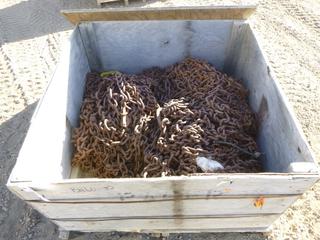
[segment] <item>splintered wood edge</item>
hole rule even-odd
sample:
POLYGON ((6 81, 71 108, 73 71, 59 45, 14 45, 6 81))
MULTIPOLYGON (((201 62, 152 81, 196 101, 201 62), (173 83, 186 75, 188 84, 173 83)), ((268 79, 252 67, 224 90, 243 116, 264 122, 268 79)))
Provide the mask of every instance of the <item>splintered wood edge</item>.
POLYGON ((181 7, 159 8, 134 8, 112 9, 90 9, 68 10, 62 10, 61 12, 71 23, 76 24, 81 22, 96 21, 121 21, 144 20, 220 20, 245 20, 256 10, 256 5, 246 5, 244 6, 212 6, 190 7, 181 7))

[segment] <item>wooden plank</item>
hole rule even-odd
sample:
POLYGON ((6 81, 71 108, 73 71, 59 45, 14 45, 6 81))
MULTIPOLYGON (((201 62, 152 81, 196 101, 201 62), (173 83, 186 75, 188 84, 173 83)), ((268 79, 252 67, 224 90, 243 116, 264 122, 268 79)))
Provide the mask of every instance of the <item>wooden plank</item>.
POLYGON ((268 227, 258 228, 249 228, 251 227, 243 228, 229 228, 199 229, 173 229, 169 230, 163 229, 158 230, 156 229, 142 230, 137 232, 143 233, 147 233, 152 234, 151 237, 158 237, 162 236, 162 238, 167 237, 167 235, 175 233, 177 234, 188 233, 224 233, 229 232, 233 233, 235 232, 239 233, 243 232, 248 233, 269 233, 271 232, 271 228, 269 225, 268 227))
POLYGON ((222 231, 227 232, 244 232, 249 230, 252 231, 255 229, 264 231, 280 216, 276 214, 274 215, 250 216, 223 217, 215 218, 217 217, 195 218, 155 219, 139 219, 117 220, 93 220, 61 221, 54 220, 53 222, 62 228, 71 231, 94 232, 119 231, 142 232, 182 232, 184 231, 195 232, 199 231, 208 232, 222 231))
POLYGON ((93 27, 92 23, 84 23, 82 24, 75 29, 81 32, 80 33, 83 44, 87 57, 91 72, 92 71, 98 72, 103 70, 101 67, 101 58, 99 57, 98 50, 96 35, 96 31, 93 27))
POLYGON ((122 21, 145 20, 197 20, 220 19, 225 19, 246 20, 255 10, 257 6, 250 5, 242 6, 212 6, 190 7, 181 7, 159 8, 135 8, 113 9, 93 9, 71 10, 64 10, 60 12, 73 24, 77 24, 81 22, 96 21, 122 21))
POLYGON ((298 175, 274 174, 215 174, 211 176, 193 176, 189 177, 185 176, 175 177, 151 178, 146 179, 142 178, 126 179, 72 179, 61 181, 55 183, 17 182, 11 182, 9 186, 17 186, 20 190, 19 194, 23 196, 25 200, 42 200, 43 197, 49 201, 70 201, 74 202, 95 201, 128 201, 149 200, 181 198, 192 198, 220 196, 236 196, 240 195, 245 196, 274 195, 297 195, 301 194, 314 184, 318 177, 317 175, 307 174, 298 175), (32 196, 29 191, 35 191, 32 196))
POLYGON ((16 164, 11 173, 9 181, 26 181, 49 182, 53 179, 62 179, 69 178, 71 167, 70 161, 72 152, 72 148, 70 140, 71 128, 70 124, 75 126, 79 120, 80 101, 75 101, 76 98, 82 98, 83 93, 85 76, 89 69, 87 58, 83 49, 78 31, 74 31, 71 37, 71 40, 66 43, 61 59, 45 92, 32 118, 30 127, 19 154, 16 164))
POLYGON ((230 41, 231 42, 227 56, 224 70, 242 81, 250 91, 249 99, 251 108, 258 114, 259 124, 258 144, 261 150, 264 153, 265 171, 287 172, 292 162, 312 163, 313 167, 308 166, 309 172, 318 173, 317 166, 314 155, 307 141, 291 107, 272 71, 271 67, 266 58, 249 24, 235 24, 233 30, 230 41))
POLYGON ((216 21, 217 20, 189 21, 171 21, 120 21, 85 23, 80 24, 79 28, 88 31, 93 28, 92 34, 88 35, 89 40, 84 40, 84 42, 91 42, 90 38, 96 39, 91 46, 96 46, 97 51, 95 50, 92 58, 88 57, 90 61, 94 63, 98 59, 101 63, 101 71, 110 70, 116 70, 124 73, 135 74, 152 67, 157 67, 164 68, 183 60, 189 56, 206 60, 216 68, 222 70, 225 58, 225 53, 230 36, 233 24, 233 20, 216 21))
POLYGON ((137 218, 141 219, 152 218, 168 218, 186 216, 217 216, 244 215, 279 214, 285 211, 298 197, 296 196, 281 196, 279 197, 269 197, 225 198, 189 199, 185 200, 181 199, 177 199, 161 201, 152 201, 106 203, 101 202, 93 203, 54 203, 32 202, 27 202, 33 207, 46 216, 52 219, 58 220, 73 219, 97 219, 101 218, 106 219, 122 219, 137 218))

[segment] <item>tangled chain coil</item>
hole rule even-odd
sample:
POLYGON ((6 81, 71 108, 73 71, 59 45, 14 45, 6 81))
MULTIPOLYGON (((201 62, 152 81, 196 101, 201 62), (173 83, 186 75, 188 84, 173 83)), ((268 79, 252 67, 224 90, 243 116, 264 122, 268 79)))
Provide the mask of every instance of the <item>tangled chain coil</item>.
POLYGON ((224 169, 215 172, 261 172, 261 167, 257 145, 255 141, 256 125, 255 116, 251 111, 246 100, 248 93, 240 83, 232 78, 216 70, 206 62, 192 58, 188 58, 181 62, 165 69, 153 68, 138 75, 129 75, 118 73, 103 78, 98 73, 89 73, 87 77, 86 88, 80 115, 80 127, 74 130, 73 141, 75 148, 75 152, 72 164, 97 177, 115 178, 124 177, 151 177, 194 174, 203 172, 197 165, 196 160, 197 156, 204 156, 216 160, 223 165, 224 169))

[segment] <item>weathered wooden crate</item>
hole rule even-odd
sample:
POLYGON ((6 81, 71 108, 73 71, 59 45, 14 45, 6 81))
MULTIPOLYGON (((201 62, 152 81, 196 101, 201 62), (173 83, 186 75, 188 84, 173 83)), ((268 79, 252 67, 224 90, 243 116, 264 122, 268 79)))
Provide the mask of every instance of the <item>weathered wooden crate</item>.
POLYGON ((314 158, 298 123, 263 54, 255 35, 246 19, 254 8, 250 7, 231 8, 227 7, 198 8, 102 10, 70 11, 64 13, 71 22, 77 24, 50 83, 34 114, 31 125, 8 183, 9 189, 65 230, 92 231, 198 232, 242 231, 264 231, 300 196, 317 181, 319 177, 314 158), (73 151, 70 139, 72 129, 78 125, 79 111, 83 95, 86 73, 90 71, 100 71, 110 69, 128 73, 136 73, 153 66, 164 67, 182 60, 187 55, 207 60, 215 66, 241 80, 250 91, 250 105, 258 115, 260 123, 258 141, 260 148, 263 153, 265 173, 253 174, 209 174, 194 176, 123 179, 70 178, 72 170, 70 163, 73 151))

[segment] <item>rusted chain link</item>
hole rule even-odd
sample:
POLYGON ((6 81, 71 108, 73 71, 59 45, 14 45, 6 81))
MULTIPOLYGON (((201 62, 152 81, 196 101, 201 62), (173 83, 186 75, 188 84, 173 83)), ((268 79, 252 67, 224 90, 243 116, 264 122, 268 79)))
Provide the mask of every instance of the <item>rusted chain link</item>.
POLYGON ((106 77, 102 77, 95 73, 88 73, 85 94, 80 116, 80 127, 74 131, 73 140, 75 147, 75 153, 72 164, 99 177, 152 177, 168 175, 184 175, 203 172, 196 164, 196 156, 204 156, 220 162, 225 168, 218 172, 261 172, 261 165, 258 159, 259 155, 255 140, 256 128, 255 116, 251 111, 246 100, 248 93, 239 82, 216 70, 206 62, 190 58, 165 69, 153 68, 146 71, 139 75, 129 75, 118 73, 106 77))

